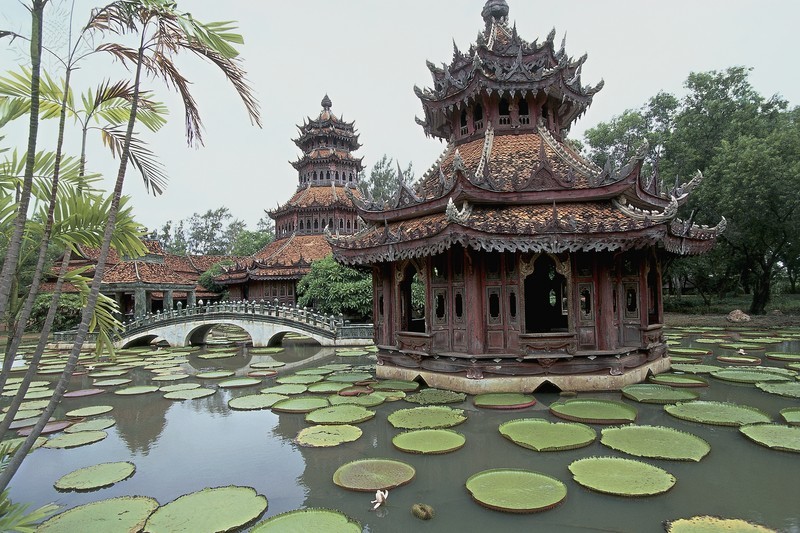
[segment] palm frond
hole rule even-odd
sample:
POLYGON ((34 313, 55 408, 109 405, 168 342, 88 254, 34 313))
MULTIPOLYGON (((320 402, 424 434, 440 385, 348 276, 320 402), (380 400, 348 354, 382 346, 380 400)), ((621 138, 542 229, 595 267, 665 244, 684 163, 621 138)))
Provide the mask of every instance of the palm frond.
MULTIPOLYGON (((142 176, 146 190, 151 191, 155 195, 162 194, 168 180, 164 167, 157 159, 155 155, 147 146, 145 142, 133 136, 130 143, 129 155, 131 164, 139 171, 142 176)), ((101 129, 103 144, 110 148, 113 157, 121 154, 125 143, 125 130, 120 127, 110 125, 101 129)))
MULTIPOLYGON (((5 76, 0 76, 0 96, 4 96, 17 101, 14 105, 25 105, 27 113, 30 108, 30 102, 31 72, 29 68, 23 66, 20 71, 8 71, 5 76)), ((47 118, 59 117, 61 111, 63 96, 63 85, 54 80, 44 71, 40 77, 40 118, 47 118)), ((72 103, 71 90, 68 94, 68 106, 72 103)))

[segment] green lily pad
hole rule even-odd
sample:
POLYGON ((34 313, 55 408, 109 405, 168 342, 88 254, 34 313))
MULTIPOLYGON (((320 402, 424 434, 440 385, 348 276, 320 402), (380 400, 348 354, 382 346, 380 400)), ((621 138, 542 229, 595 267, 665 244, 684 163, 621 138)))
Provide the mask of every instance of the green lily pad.
MULTIPOLYGON (((707 374, 724 368, 717 365, 701 364, 703 363, 695 364, 687 364, 673 363, 670 368, 674 372, 681 372, 691 374, 707 374)), ((672 375, 671 373, 666 375, 672 375)))
POLYGON ((664 526, 667 533, 776 533, 771 529, 739 519, 730 519, 711 516, 695 516, 690 518, 684 518, 665 522, 664 526))
POLYGON ((766 352, 765 355, 768 359, 780 361, 793 362, 800 362, 800 354, 796 353, 770 352, 766 352))
POLYGON ((203 372, 196 374, 196 377, 200 379, 220 379, 230 377, 236 373, 234 371, 222 370, 211 371, 203 372))
POLYGON ((251 533, 276 533, 312 531, 330 533, 362 533, 362 528, 361 524, 338 511, 329 509, 299 509, 273 516, 265 521, 258 524, 251 529, 251 533))
POLYGON ((279 368, 285 366, 285 362, 271 361, 266 362, 258 362, 250 364, 250 368, 255 369, 272 369, 279 368))
POLYGON ((683 356, 671 355, 670 360, 672 364, 681 364, 685 365, 692 364, 698 364, 702 363, 702 358, 698 357, 687 356, 683 356))
POLYGON ((275 381, 280 384, 302 384, 307 385, 321 381, 324 377, 321 375, 308 375, 292 374, 294 375, 289 375, 278 378, 275 381))
POLYGON ((307 386, 299 384, 285 384, 283 385, 278 385, 265 388, 259 390, 263 394, 271 394, 292 395, 301 394, 307 391, 307 386))
POLYGON ((800 425, 800 407, 792 407, 788 408, 783 408, 780 412, 781 415, 788 424, 793 425, 800 425))
POLYGON ((322 394, 330 394, 337 393, 344 389, 351 387, 351 384, 347 383, 330 381, 320 381, 322 382, 312 383, 308 385, 307 390, 309 393, 322 394))
POLYGON ((138 395, 151 393, 159 391, 159 387, 154 385, 149 386, 133 386, 120 389, 114 391, 114 394, 121 395, 138 395))
POLYGON ((762 362, 761 358, 756 356, 744 355, 720 355, 715 358, 721 362, 736 365, 758 365, 762 362))
POLYGON ((654 495, 664 493, 674 486, 676 479, 670 474, 661 468, 639 461, 614 457, 590 457, 575 461, 569 465, 569 469, 577 483, 591 490, 601 493, 634 497, 654 495))
POLYGON ((722 343, 718 345, 723 348, 735 350, 756 351, 762 351, 766 349, 766 347, 762 345, 758 345, 749 343, 739 342, 732 343, 722 343))
POLYGON ((107 413, 114 409, 113 407, 108 405, 99 405, 95 406, 91 406, 68 411, 65 416, 73 418, 79 417, 83 417, 94 416, 107 413))
POLYGON ((396 435, 392 440, 393 445, 400 450, 405 452, 419 454, 440 454, 449 453, 458 450, 465 444, 466 440, 465 436, 455 431, 447 429, 425 429, 421 430, 409 431, 396 435))
POLYGON ((451 408, 444 406, 425 406, 407 409, 403 409, 393 412, 388 416, 388 420, 393 427, 400 429, 434 429, 452 427, 464 422, 467 418, 464 410, 451 408))
POLYGON ((179 381, 191 377, 187 374, 177 373, 172 373, 168 374, 154 376, 150 379, 153 381, 160 382, 166 382, 179 381))
POLYGON ((379 394, 379 392, 375 392, 370 394, 359 396, 344 396, 337 394, 329 396, 328 399, 331 405, 336 405, 349 404, 358 405, 364 407, 374 407, 387 401, 385 397, 379 394))
POLYGON ((126 378, 113 378, 111 379, 98 380, 93 383, 94 386, 99 387, 105 387, 114 386, 125 385, 131 382, 133 380, 126 378))
POLYGON ((369 352, 365 350, 351 349, 337 349, 335 354, 341 357, 353 357, 364 356, 369 354, 369 352))
POLYGON ((88 491, 110 486, 116 483, 124 480, 132 476, 136 469, 134 464, 129 462, 111 462, 90 466, 73 471, 61 477, 54 483, 54 487, 60 491, 88 491))
POLYGON ((341 372, 339 373, 332 374, 326 377, 327 381, 333 381, 347 383, 355 383, 367 380, 373 379, 373 374, 366 372, 341 372))
POLYGON ((466 487, 475 501, 485 507, 501 511, 519 513, 529 513, 547 510, 557 506, 566 498, 567 492, 566 485, 560 481, 544 474, 527 470, 507 469, 492 469, 476 473, 466 480, 466 487))
POLYGON ((285 348, 279 347, 255 347, 250 349, 249 347, 248 352, 252 354, 271 354, 283 352, 285 348))
POLYGON ((405 396, 405 400, 409 402, 423 405, 440 404, 456 403, 464 401, 467 394, 452 391, 433 388, 428 388, 419 392, 405 396))
POLYGON ((618 427, 602 429, 601 443, 615 450, 639 457, 688 461, 699 461, 710 452, 710 445, 704 440, 694 435, 682 432, 672 428, 657 426, 642 426, 631 425, 618 427))
POLYGON ((759 382, 783 382, 790 381, 793 377, 783 374, 749 368, 725 368, 711 373, 711 376, 717 379, 740 383, 746 383, 753 384, 759 382))
POLYGON ((769 448, 789 452, 800 453, 800 427, 795 426, 772 424, 754 424, 740 427, 739 431, 749 439, 756 443, 769 448))
POLYGON ((721 402, 699 400, 690 402, 684 402, 673 405, 666 405, 664 408, 667 413, 677 418, 711 425, 732 426, 739 426, 748 424, 770 422, 770 417, 761 410, 747 406, 721 402))
POLYGON ((564 402, 557 402, 550 405, 550 412, 554 415, 567 420, 587 423, 606 424, 622 424, 635 421, 638 411, 633 407, 621 402, 609 400, 587 399, 571 399, 564 402))
POLYGON ((228 405, 231 409, 238 410, 259 410, 271 408, 276 402, 283 400, 288 399, 288 396, 277 394, 253 394, 230 399, 228 405))
POLYGON ((83 431, 98 431, 108 429, 116 424, 116 420, 112 418, 97 418, 76 423, 73 425, 68 427, 63 430, 67 433, 75 433, 83 431))
POLYGON ((375 391, 394 391, 392 390, 407 392, 411 392, 416 391, 419 387, 419 383, 413 381, 399 380, 384 380, 374 384, 372 387, 375 391))
POLYGON ((222 351, 219 352, 215 351, 212 351, 196 356, 200 359, 208 360, 219 359, 223 359, 232 357, 236 356, 238 352, 222 351))
POLYGON ((791 382, 771 383, 756 382, 756 387, 768 393, 787 397, 800 399, 800 381, 795 381, 791 382))
POLYGON ((268 506, 267 499, 262 495, 257 494, 256 490, 250 487, 226 486, 227 487, 208 488, 182 496, 171 502, 158 508, 147 520, 144 530, 149 533, 169 532, 167 533, 208 531, 229 531, 238 529, 258 519, 268 506))
POLYGON ((368 492, 391 489, 408 483, 415 477, 415 469, 410 465, 403 462, 389 459, 370 458, 353 461, 340 466, 333 475, 333 482, 338 486, 350 490, 368 492))
POLYGON ((649 384, 634 384, 623 387, 621 391, 624 397, 642 403, 664 404, 675 403, 681 401, 690 401, 698 398, 698 394, 689 390, 673 388, 665 385, 649 384))
POLYGON ((310 447, 331 447, 357 440, 362 434, 362 430, 358 427, 346 424, 340 424, 338 425, 317 425, 304 428, 299 432, 295 440, 299 445, 310 447))
POLYGON ((202 386, 198 383, 179 383, 177 384, 168 385, 160 387, 160 391, 165 393, 186 390, 196 389, 202 386))
POLYGON ((90 444, 101 441, 107 437, 106 431, 95 430, 97 431, 84 431, 70 434, 66 433, 49 439, 43 446, 47 448, 72 448, 90 444))
POLYGON ((92 378, 115 378, 127 374, 129 370, 125 369, 127 370, 107 371, 89 372, 88 376, 92 378))
POLYGON ((98 501, 78 506, 50 518, 38 526, 37 532, 47 533, 80 532, 78 531, 95 532, 108 531, 131 532, 141 531, 147 519, 160 504, 154 499, 140 496, 122 496, 98 501))
POLYGON ((330 404, 327 399, 319 397, 297 397, 279 401, 272 405, 272 410, 275 412, 292 413, 307 413, 321 408, 326 407, 330 404))
POLYGON ((239 388, 257 385, 261 384, 262 380, 257 378, 244 377, 240 378, 235 378, 219 382, 218 385, 221 388, 239 388))
POLYGON ((652 375, 648 378, 648 381, 655 384, 659 384, 677 387, 708 387, 708 381, 698 376, 668 373, 662 373, 664 374, 652 375))
POLYGON ((371 419, 375 416, 375 412, 358 405, 348 404, 340 404, 342 405, 331 406, 320 408, 306 414, 305 419, 309 423, 322 425, 331 424, 357 424, 371 419))
POLYGON ((535 405, 536 400, 533 396, 520 393, 488 393, 476 395, 473 400, 473 404, 477 407, 493 409, 521 409, 535 405))
POLYGON ((163 397, 170 400, 190 400, 199 399, 211 396, 215 394, 216 390, 208 388, 195 388, 193 389, 185 389, 166 393, 163 397))
POLYGON ((499 426, 500 433, 506 438, 518 445, 529 449, 542 452, 570 450, 586 446, 592 443, 596 438, 596 433, 593 428, 579 423, 552 423, 543 419, 530 418, 513 420, 504 423, 499 426))
POLYGON ((294 375, 314 375, 325 376, 334 372, 334 370, 326 367, 313 367, 315 368, 310 368, 299 370, 294 375))
POLYGON ((697 348, 671 347, 671 345, 668 349, 668 353, 671 354, 683 355, 696 356, 708 355, 712 353, 710 350, 708 350, 697 348))

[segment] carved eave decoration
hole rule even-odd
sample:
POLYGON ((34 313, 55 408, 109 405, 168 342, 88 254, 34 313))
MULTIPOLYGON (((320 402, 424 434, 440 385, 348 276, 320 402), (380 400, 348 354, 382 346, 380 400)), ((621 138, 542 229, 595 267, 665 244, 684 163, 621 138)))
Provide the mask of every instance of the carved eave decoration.
POLYGON ((705 225, 697 225, 692 222, 692 217, 688 220, 674 219, 668 227, 669 231, 664 241, 664 245, 666 250, 672 253, 680 255, 696 255, 704 253, 710 250, 727 227, 727 220, 723 216, 717 225, 712 227, 705 225))

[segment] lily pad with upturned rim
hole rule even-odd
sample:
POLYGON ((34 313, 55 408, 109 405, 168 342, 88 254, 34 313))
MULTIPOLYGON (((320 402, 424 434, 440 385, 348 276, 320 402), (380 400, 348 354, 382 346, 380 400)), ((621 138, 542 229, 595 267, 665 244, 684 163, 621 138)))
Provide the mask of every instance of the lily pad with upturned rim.
POLYGON ((235 378, 222 381, 217 384, 220 388, 239 388, 252 386, 261 384, 262 380, 257 378, 243 377, 235 378))
POLYGON ((664 374, 652 375, 648 379, 648 381, 655 384, 659 384, 677 387, 708 387, 708 381, 699 376, 667 373, 662 373, 664 374))
POLYGON ((340 424, 336 425, 316 425, 304 428, 300 431, 295 439, 296 442, 302 446, 313 447, 331 447, 357 440, 362 434, 362 430, 355 426, 347 424, 340 424))
POLYGON ((641 403, 664 404, 675 403, 681 401, 690 401, 700 397, 697 393, 689 390, 674 388, 664 385, 642 383, 625 386, 620 390, 624 397, 641 403))
POLYGON ((291 375, 283 376, 276 379, 275 381, 280 384, 299 384, 308 385, 319 382, 323 379, 323 375, 313 374, 315 375, 307 375, 293 374, 291 375))
POLYGON ((114 391, 114 394, 126 396, 127 395, 137 395, 153 393, 159 391, 159 387, 154 385, 148 386, 143 385, 141 386, 135 386, 127 387, 114 391))
POLYGON ((781 396, 800 399, 800 381, 794 381, 792 382, 785 382, 777 383, 771 382, 767 383, 757 382, 756 387, 765 392, 781 396))
POLYGON ((744 355, 740 355, 720 355, 716 357, 717 361, 729 364, 736 365, 757 365, 761 364, 762 360, 756 356, 744 355))
POLYGON ((351 387, 351 384, 347 383, 331 381, 321 381, 316 383, 312 383, 308 385, 307 390, 309 393, 320 394, 329 394, 338 393, 342 390, 351 387))
POLYGON ((792 407, 788 408, 785 408, 780 411, 780 414, 787 423, 791 425, 800 425, 800 407, 792 407))
POLYGON ((113 378, 109 379, 98 380, 93 383, 94 386, 99 387, 107 387, 125 385, 131 382, 133 380, 126 378, 113 378))
POLYGON ((738 426, 756 423, 771 422, 770 417, 762 411, 753 407, 722 402, 696 400, 698 401, 684 402, 672 405, 666 405, 664 408, 667 413, 677 418, 711 425, 732 426, 738 426))
POLYGON ((192 389, 187 389, 175 391, 164 394, 164 399, 175 400, 190 400, 199 399, 211 396, 215 394, 216 390, 208 388, 196 388, 192 389))
POLYGON ((562 402, 557 402, 550 405, 550 413, 561 418, 577 422, 603 424, 622 424, 635 421, 637 414, 637 409, 619 401, 592 399, 573 399, 562 402))
POLYGON ((695 348, 675 347, 668 347, 667 351, 670 354, 675 354, 692 356, 696 356, 711 355, 712 351, 704 349, 695 348))
POLYGON ((394 391, 392 390, 407 392, 411 392, 416 391, 419 387, 419 383, 413 381, 401 380, 383 380, 371 386, 375 391, 394 391))
POLYGON ((94 431, 83 431, 75 433, 66 433, 49 439, 43 446, 47 448, 72 448, 90 444, 101 441, 107 437, 106 431, 96 430, 94 431))
POLYGON ((362 528, 361 524, 338 511, 331 509, 310 508, 312 509, 298 509, 276 515, 258 524, 251 529, 251 533, 275 533, 315 531, 329 533, 362 533, 362 528))
POLYGON ((370 458, 353 461, 340 466, 333 475, 333 482, 338 486, 349 490, 365 492, 370 492, 395 488, 409 483, 415 476, 415 469, 409 464, 396 460, 377 458, 370 458))
POLYGON ((117 421, 113 418, 96 418, 76 423, 64 429, 65 433, 76 433, 82 431, 98 431, 107 429, 114 426, 117 421))
POLYGON ((740 519, 732 519, 709 516, 696 516, 689 518, 684 518, 665 522, 664 525, 666 533, 776 533, 772 529, 740 519))
POLYGON ((466 398, 466 394, 453 391, 434 388, 426 388, 421 391, 406 396, 405 400, 409 402, 424 405, 429 405, 455 403, 463 402, 466 398))
POLYGON ((90 388, 86 389, 81 389, 67 392, 63 394, 63 398, 78 398, 98 395, 107 392, 103 389, 97 388, 90 388))
POLYGON ((366 395, 356 396, 344 396, 337 394, 329 396, 328 399, 331 405, 353 404, 365 407, 374 407, 383 403, 388 400, 377 391, 366 395))
POLYGON ((455 409, 444 406, 424 406, 406 409, 401 409, 390 414, 387 418, 392 426, 399 429, 435 429, 452 427, 464 422, 467 418, 463 409, 455 409))
POLYGON ((373 378, 372 374, 367 372, 354 372, 344 372, 336 373, 328 375, 325 379, 329 381, 341 382, 346 383, 357 383, 365 380, 369 380, 373 378))
POLYGON ((171 374, 158 375, 151 378, 152 381, 161 382, 170 382, 179 381, 190 377, 189 374, 181 373, 169 373, 171 374))
POLYGON ((567 492, 566 485, 560 481, 544 474, 527 470, 511 469, 492 469, 479 472, 469 477, 466 482, 466 488, 471 495, 480 505, 494 510, 517 513, 530 513, 548 510, 558 505, 566 498, 567 492))
POLYGON ((264 354, 271 354, 283 352, 285 348, 279 347, 254 347, 248 349, 248 353, 257 355, 264 354))
POLYGON ((233 376, 236 372, 225 370, 216 370, 214 371, 201 372, 194 376, 200 379, 218 379, 227 378, 233 376))
POLYGON ((342 404, 340 405, 323 407, 307 413, 305 417, 306 422, 314 424, 324 425, 357 424, 371 419, 375 416, 375 412, 361 406, 352 404, 342 404))
MULTIPOLYGON (((45 435, 59 432, 72 425, 72 421, 52 420, 42 428, 41 434, 45 435)), ((30 426, 18 430, 17 434, 21 436, 29 436, 35 423, 30 426)))
POLYGON ((539 452, 562 451, 580 448, 588 445, 596 440, 596 431, 592 428, 583 424, 574 422, 562 422, 552 423, 543 419, 529 418, 512 420, 501 424, 498 429, 501 435, 519 446, 539 452))
POLYGON ((740 432, 753 442, 769 448, 789 452, 800 453, 800 427, 787 425, 771 424, 754 424, 743 426, 739 428, 740 432))
POLYGON ((74 491, 90 491, 113 485, 134 475, 136 468, 134 464, 130 462, 125 461, 119 462, 102 463, 78 469, 66 474, 57 480, 54 484, 55 489, 63 492, 74 491))
POLYGON ((519 393, 512 393, 489 393, 476 395, 473 400, 473 404, 477 407, 492 409, 521 409, 532 406, 536 404, 536 399, 530 395, 519 393))
POLYGON ((792 380, 791 376, 786 375, 773 372, 758 370, 751 368, 725 368, 710 374, 714 378, 726 381, 741 383, 753 384, 757 382, 784 382, 792 380))
POLYGON ((463 447, 466 441, 466 437, 462 434, 452 430, 446 429, 424 429, 404 432, 397 435, 392 439, 392 444, 398 449, 407 453, 422 454, 443 454, 455 451, 463 447))
POLYGON ((255 369, 266 369, 270 370, 278 368, 285 366, 285 362, 272 361, 267 362, 258 362, 250 364, 250 368, 255 369))
POLYGON ((277 385, 265 388, 264 389, 260 389, 260 393, 265 394, 269 394, 294 395, 301 394, 307 391, 307 386, 299 384, 285 384, 283 385, 277 385))
POLYGON ((705 440, 689 433, 682 432, 672 428, 659 426, 631 425, 619 427, 606 428, 601 431, 601 443, 609 448, 639 457, 698 462, 709 453, 711 447, 705 440))
POLYGON ((38 526, 37 533, 59 533, 71 531, 126 531, 131 532, 140 531, 147 519, 159 505, 158 501, 152 498, 140 496, 122 496, 93 502, 75 507, 50 518, 38 526))
POLYGON ((793 362, 800 362, 800 354, 798 353, 769 352, 766 352, 765 355, 768 359, 780 361, 793 362))
POLYGON ((99 405, 95 406, 90 406, 69 411, 65 415, 66 417, 75 418, 79 418, 98 415, 107 413, 113 410, 113 406, 105 405, 99 405))
POLYGON ((200 388, 202 386, 198 383, 178 383, 176 384, 168 385, 160 387, 160 391, 166 393, 179 391, 184 390, 188 390, 200 388))
POLYGON ((169 503, 158 508, 147 520, 143 531, 150 533, 165 532, 169 533, 207 531, 216 531, 220 532, 236 530, 258 519, 268 507, 267 499, 251 487, 233 486, 209 488, 181 496, 169 503))
POLYGON ((228 405, 231 409, 248 411, 253 410, 259 410, 271 408, 276 402, 283 400, 288 399, 288 396, 277 394, 264 394, 258 393, 234 398, 228 401, 228 405))
POLYGON ((318 397, 297 397, 279 401, 272 405, 273 412, 292 413, 308 413, 314 410, 326 407, 330 404, 326 398, 318 397))
POLYGON ((577 483, 591 490, 602 493, 623 496, 635 497, 656 495, 666 492, 674 486, 676 479, 668 472, 658 467, 639 461, 615 457, 590 457, 571 462, 569 469, 577 483))
MULTIPOLYGON (((714 371, 721 370, 723 367, 716 365, 712 365, 701 363, 693 363, 689 364, 677 363, 673 363, 670 369, 674 372, 681 372, 689 374, 707 374, 714 371)), ((676 374, 667 374, 671 376, 676 374)))

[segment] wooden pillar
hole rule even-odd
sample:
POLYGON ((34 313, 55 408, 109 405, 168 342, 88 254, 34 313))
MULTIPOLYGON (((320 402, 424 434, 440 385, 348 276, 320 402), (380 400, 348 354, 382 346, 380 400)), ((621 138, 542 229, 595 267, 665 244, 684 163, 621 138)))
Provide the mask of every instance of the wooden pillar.
POLYGON ((614 349, 618 347, 618 333, 614 323, 614 285, 615 281, 612 277, 613 269, 613 257, 609 255, 597 255, 595 269, 596 277, 596 320, 598 340, 598 349, 614 349))
POLYGON ((486 337, 484 290, 483 279, 484 275, 482 262, 480 253, 469 249, 465 249, 465 285, 467 329, 467 352, 471 354, 480 354, 485 353, 486 337))

